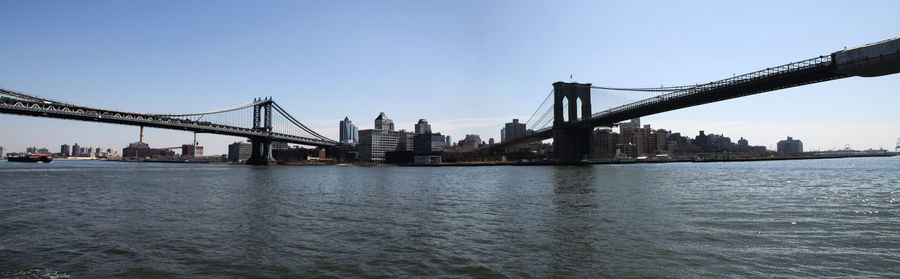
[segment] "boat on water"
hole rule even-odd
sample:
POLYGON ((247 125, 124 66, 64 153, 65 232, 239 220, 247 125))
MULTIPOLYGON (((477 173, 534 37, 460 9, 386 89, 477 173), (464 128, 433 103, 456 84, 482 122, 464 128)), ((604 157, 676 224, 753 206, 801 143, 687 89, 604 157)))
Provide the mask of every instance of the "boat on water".
POLYGON ((43 163, 48 163, 52 161, 52 158, 47 155, 29 154, 21 155, 17 155, 9 154, 6 159, 10 162, 20 162, 43 163))

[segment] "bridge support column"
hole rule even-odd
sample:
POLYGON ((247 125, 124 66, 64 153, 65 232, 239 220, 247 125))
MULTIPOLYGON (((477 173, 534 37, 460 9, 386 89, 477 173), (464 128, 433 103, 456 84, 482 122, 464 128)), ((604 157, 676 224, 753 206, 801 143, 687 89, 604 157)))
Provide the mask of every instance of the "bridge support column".
POLYGON ((277 163, 272 155, 272 145, 271 140, 264 138, 251 138, 252 149, 250 158, 247 160, 246 164, 251 165, 273 165, 277 163))
POLYGON ((591 84, 587 84, 556 82, 554 86, 554 107, 553 142, 554 152, 558 162, 565 164, 577 164, 588 158, 590 151, 590 139, 593 128, 590 123, 591 115, 591 101, 590 96, 591 84), (568 112, 564 116, 564 107, 568 108, 568 112), (578 104, 580 99, 580 107, 578 104))

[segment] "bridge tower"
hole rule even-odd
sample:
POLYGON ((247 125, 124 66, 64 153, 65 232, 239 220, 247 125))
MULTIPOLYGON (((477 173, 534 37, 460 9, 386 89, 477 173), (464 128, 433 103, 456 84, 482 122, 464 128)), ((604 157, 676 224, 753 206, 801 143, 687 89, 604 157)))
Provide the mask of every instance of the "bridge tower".
MULTIPOLYGON (((272 131, 272 103, 271 99, 266 99, 262 102, 253 106, 253 130, 261 132, 264 136, 251 137, 250 139, 252 146, 251 155, 247 162, 250 165, 272 165, 276 163, 272 155, 272 142, 270 134, 272 131)), ((254 101, 260 101, 259 99, 254 101)))
POLYGON ((554 94, 553 148, 559 162, 568 164, 579 163, 590 155, 590 138, 593 129, 590 122, 591 116, 591 84, 586 84, 557 82, 553 84, 554 94), (564 116, 564 107, 569 109, 564 116), (580 108, 578 105, 580 100, 580 108))

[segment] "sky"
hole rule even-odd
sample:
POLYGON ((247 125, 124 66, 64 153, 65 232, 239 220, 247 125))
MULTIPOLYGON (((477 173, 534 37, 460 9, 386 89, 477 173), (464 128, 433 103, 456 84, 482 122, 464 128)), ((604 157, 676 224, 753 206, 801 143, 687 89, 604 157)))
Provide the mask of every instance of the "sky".
MULTIPOLYGON (((571 81, 617 87, 646 87, 703 83, 827 54, 843 49, 900 36, 900 1, 682 1, 0 1, 4 16, 0 24, 0 88, 93 107, 148 113, 189 113, 227 108, 269 95, 299 121, 325 136, 338 139, 338 122, 348 116, 360 129, 371 129, 380 111, 395 121, 397 128, 411 130, 418 119, 427 119, 434 130, 460 140, 468 133, 498 139, 503 123, 515 118, 525 121, 536 110, 556 81, 571 81)), ((790 136, 803 141, 806 150, 887 148, 892 150, 900 135, 900 111, 897 96, 900 74, 870 78, 854 77, 776 91, 643 117, 642 123, 692 136, 700 131, 747 139, 752 144, 774 148, 777 141, 790 136)), ((10 153, 32 145, 57 150, 63 143, 118 149, 138 140, 139 127, 0 114, 0 144, 10 153)), ((192 141, 192 133, 148 128, 144 139, 153 147, 178 146, 192 141)), ((593 91, 594 111, 641 98, 641 94, 593 91)), ((200 133, 197 138, 208 154, 226 154, 227 144, 245 139, 200 133)))

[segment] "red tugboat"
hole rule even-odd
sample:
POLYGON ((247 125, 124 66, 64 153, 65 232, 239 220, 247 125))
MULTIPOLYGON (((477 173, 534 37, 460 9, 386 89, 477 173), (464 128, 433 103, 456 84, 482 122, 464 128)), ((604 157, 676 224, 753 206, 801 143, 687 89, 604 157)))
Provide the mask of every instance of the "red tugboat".
POLYGON ((47 155, 29 154, 22 154, 18 155, 12 154, 7 154, 7 161, 12 162, 30 162, 34 163, 37 162, 44 163, 48 163, 52 161, 52 158, 47 155))

